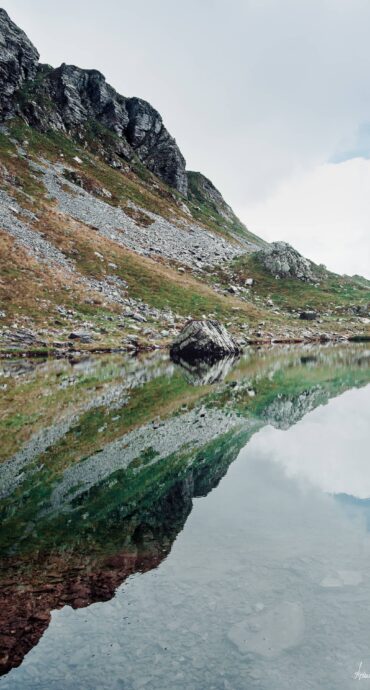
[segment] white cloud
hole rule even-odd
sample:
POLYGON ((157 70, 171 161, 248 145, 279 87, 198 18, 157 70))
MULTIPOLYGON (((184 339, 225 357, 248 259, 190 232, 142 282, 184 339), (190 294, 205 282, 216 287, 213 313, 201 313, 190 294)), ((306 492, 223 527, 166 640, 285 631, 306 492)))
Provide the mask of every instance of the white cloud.
POLYGON ((318 408, 288 430, 283 431, 268 427, 253 437, 244 451, 250 457, 257 455, 275 462, 282 467, 287 475, 319 488, 325 492, 337 494, 344 493, 363 499, 370 498, 370 468, 368 460, 368 451, 370 436, 368 417, 368 409, 370 401, 370 385, 360 390, 352 390, 329 402, 327 406, 318 408))
POLYGON ((241 217, 248 219, 249 229, 269 240, 279 239, 288 241, 309 258, 317 262, 326 264, 331 270, 351 274, 357 273, 370 278, 370 161, 362 158, 356 158, 337 164, 326 164, 318 166, 308 172, 303 172, 283 182, 272 196, 266 201, 239 209, 241 217))

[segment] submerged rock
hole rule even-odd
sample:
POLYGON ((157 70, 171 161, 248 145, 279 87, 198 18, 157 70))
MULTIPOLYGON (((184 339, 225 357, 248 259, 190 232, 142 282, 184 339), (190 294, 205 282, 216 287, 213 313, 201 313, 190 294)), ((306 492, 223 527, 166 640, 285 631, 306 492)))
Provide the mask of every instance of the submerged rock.
POLYGON ((242 349, 230 335, 222 324, 214 320, 202 320, 202 321, 190 320, 184 327, 172 344, 170 354, 175 361, 183 360, 188 361, 200 359, 216 360, 224 357, 230 355, 238 354, 242 349))
POLYGON ((279 278, 291 278, 307 282, 314 282, 316 281, 311 262, 305 258, 296 250, 292 246, 285 242, 273 242, 271 245, 257 252, 256 255, 263 266, 269 273, 279 278))
POLYGON ((228 638, 242 654, 256 654, 263 657, 272 658, 279 656, 286 651, 297 646, 302 642, 305 626, 304 612, 300 602, 281 602, 266 610, 257 604, 255 608, 257 613, 249 616, 244 620, 235 624, 228 632, 228 638))

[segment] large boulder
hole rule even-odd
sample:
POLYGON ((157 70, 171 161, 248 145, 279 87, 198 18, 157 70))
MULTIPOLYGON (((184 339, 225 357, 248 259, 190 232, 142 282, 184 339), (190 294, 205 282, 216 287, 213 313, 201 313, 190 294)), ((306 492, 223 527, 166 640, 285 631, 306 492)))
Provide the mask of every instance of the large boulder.
POLYGON ((184 327, 173 343, 170 351, 172 358, 176 361, 182 360, 189 361, 200 359, 216 360, 228 356, 237 354, 241 351, 240 347, 227 331, 225 327, 215 320, 200 320, 202 321, 190 320, 184 327))
POLYGON ((267 247, 257 252, 256 256, 264 268, 271 274, 279 278, 288 278, 300 280, 306 282, 316 282, 316 278, 310 261, 304 257, 288 243, 279 241, 273 243, 267 247))
POLYGON ((4 9, 0 8, 0 114, 3 116, 12 112, 14 94, 19 90, 26 81, 34 79, 36 74, 39 57, 39 53, 28 38, 24 32, 13 23, 4 9))
POLYGON ((308 310, 300 313, 300 319, 303 320, 313 321, 317 319, 318 318, 318 314, 314 311, 310 310, 308 310))

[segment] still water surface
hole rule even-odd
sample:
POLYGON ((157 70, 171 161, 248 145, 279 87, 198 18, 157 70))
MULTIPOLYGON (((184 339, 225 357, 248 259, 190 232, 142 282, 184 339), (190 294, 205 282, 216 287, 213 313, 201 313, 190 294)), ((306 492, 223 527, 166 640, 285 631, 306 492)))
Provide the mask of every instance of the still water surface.
POLYGON ((126 362, 111 358, 75 363, 54 363, 2 371, 17 416, 27 413, 18 406, 22 395, 34 412, 27 433, 19 421, 20 443, 14 436, 4 437, 9 453, 2 463, 1 595, 1 690, 53 690, 138 689, 221 690, 311 688, 327 690, 357 687, 358 671, 370 674, 370 352, 363 346, 252 351, 237 363, 227 362, 213 370, 184 370, 171 364, 166 358, 126 362))

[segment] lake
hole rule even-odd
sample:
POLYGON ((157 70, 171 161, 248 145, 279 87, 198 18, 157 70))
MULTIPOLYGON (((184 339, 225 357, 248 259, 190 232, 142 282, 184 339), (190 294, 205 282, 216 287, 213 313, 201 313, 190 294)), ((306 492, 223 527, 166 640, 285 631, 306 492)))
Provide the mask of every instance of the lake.
POLYGON ((364 343, 322 346, 251 348, 238 360, 225 360, 213 365, 175 365, 162 353, 131 359, 119 355, 79 357, 69 360, 3 360, 0 364, 1 405, 0 528, 0 690, 166 690, 277 690, 298 689, 347 690, 361 680, 370 687, 370 350, 364 343))

